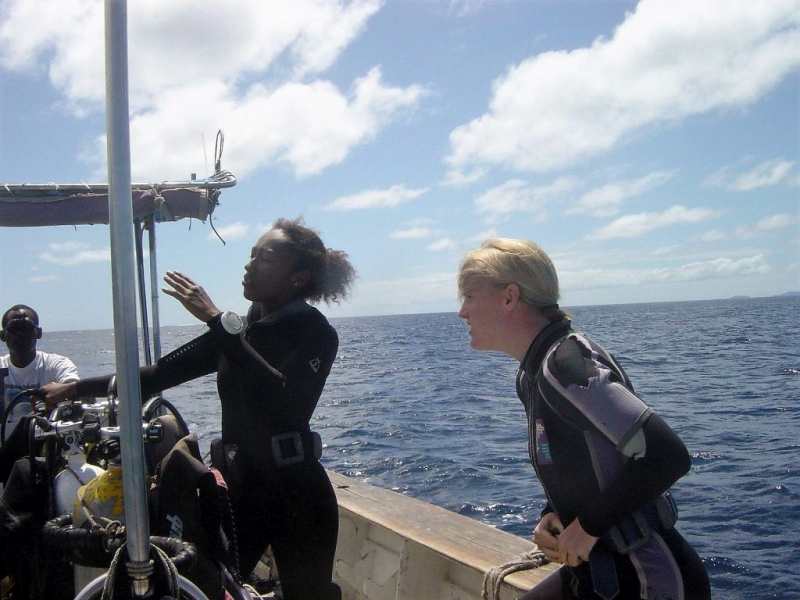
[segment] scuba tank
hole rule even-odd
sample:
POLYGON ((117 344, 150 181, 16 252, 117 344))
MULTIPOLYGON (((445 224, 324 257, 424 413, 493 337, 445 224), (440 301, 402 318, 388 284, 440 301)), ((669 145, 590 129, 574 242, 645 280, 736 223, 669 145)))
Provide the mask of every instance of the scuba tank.
MULTIPOLYGON (((124 522, 124 498, 121 465, 117 462, 110 462, 107 469, 80 487, 74 497, 73 522, 74 527, 82 527, 90 518, 104 526, 108 521, 115 521, 124 522)), ((81 590, 98 576, 105 573, 106 569, 91 567, 74 563, 74 581, 76 590, 81 590)))
POLYGON ((104 474, 105 470, 98 466, 87 463, 81 451, 68 455, 67 464, 56 476, 53 481, 55 501, 55 511, 56 515, 68 514, 73 512, 78 492, 80 488, 98 476, 104 474))
POLYGON ((80 528, 89 518, 122 522, 124 518, 124 500, 122 478, 122 469, 120 463, 109 463, 108 468, 84 485, 78 488, 73 507, 73 525, 80 528))

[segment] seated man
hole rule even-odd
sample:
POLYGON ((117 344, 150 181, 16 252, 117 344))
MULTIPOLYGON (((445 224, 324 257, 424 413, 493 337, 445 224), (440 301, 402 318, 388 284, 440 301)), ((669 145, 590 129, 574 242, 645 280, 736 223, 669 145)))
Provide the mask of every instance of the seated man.
MULTIPOLYGON (((66 383, 79 380, 78 370, 71 360, 61 355, 37 351, 37 341, 42 337, 42 330, 39 326, 39 317, 35 310, 25 305, 15 305, 6 311, 2 317, 0 333, 0 340, 6 343, 10 354, 0 356, 0 395, 3 411, 18 393, 29 388, 38 388, 47 383, 56 382, 66 383)), ((30 403, 25 403, 9 417, 6 427, 6 438, 10 435, 16 420, 23 414, 30 411, 30 403)))

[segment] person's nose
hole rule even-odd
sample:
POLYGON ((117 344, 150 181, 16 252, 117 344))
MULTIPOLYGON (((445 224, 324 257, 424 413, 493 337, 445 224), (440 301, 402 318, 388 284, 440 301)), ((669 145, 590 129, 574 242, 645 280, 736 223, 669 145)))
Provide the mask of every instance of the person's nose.
POLYGON ((464 304, 463 303, 458 312, 458 316, 461 318, 466 320, 468 317, 468 315, 464 304))

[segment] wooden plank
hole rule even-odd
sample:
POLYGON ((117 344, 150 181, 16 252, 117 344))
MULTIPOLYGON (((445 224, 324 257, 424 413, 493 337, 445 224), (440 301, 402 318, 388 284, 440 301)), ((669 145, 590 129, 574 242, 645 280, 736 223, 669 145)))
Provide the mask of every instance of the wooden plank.
MULTIPOLYGON (((454 561, 476 570, 483 574, 493 567, 510 561, 535 548, 532 542, 431 504, 346 477, 330 470, 330 478, 336 492, 340 510, 396 533, 406 539, 428 548, 454 561)), ((520 590, 528 590, 554 570, 559 565, 547 565, 538 569, 511 575, 505 581, 520 590)))

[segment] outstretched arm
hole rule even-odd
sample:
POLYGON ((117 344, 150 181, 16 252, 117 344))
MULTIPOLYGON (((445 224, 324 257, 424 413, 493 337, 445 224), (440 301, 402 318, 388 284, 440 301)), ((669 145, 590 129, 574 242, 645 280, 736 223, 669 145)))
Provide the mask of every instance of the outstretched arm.
MULTIPOLYGON (((209 332, 182 346, 159 360, 155 365, 140 368, 142 396, 149 397, 162 390, 170 388, 195 378, 215 372, 219 348, 209 332)), ((98 397, 107 395, 112 374, 66 383, 50 383, 41 388, 45 401, 50 407, 61 401, 74 399, 80 397, 98 397)))

